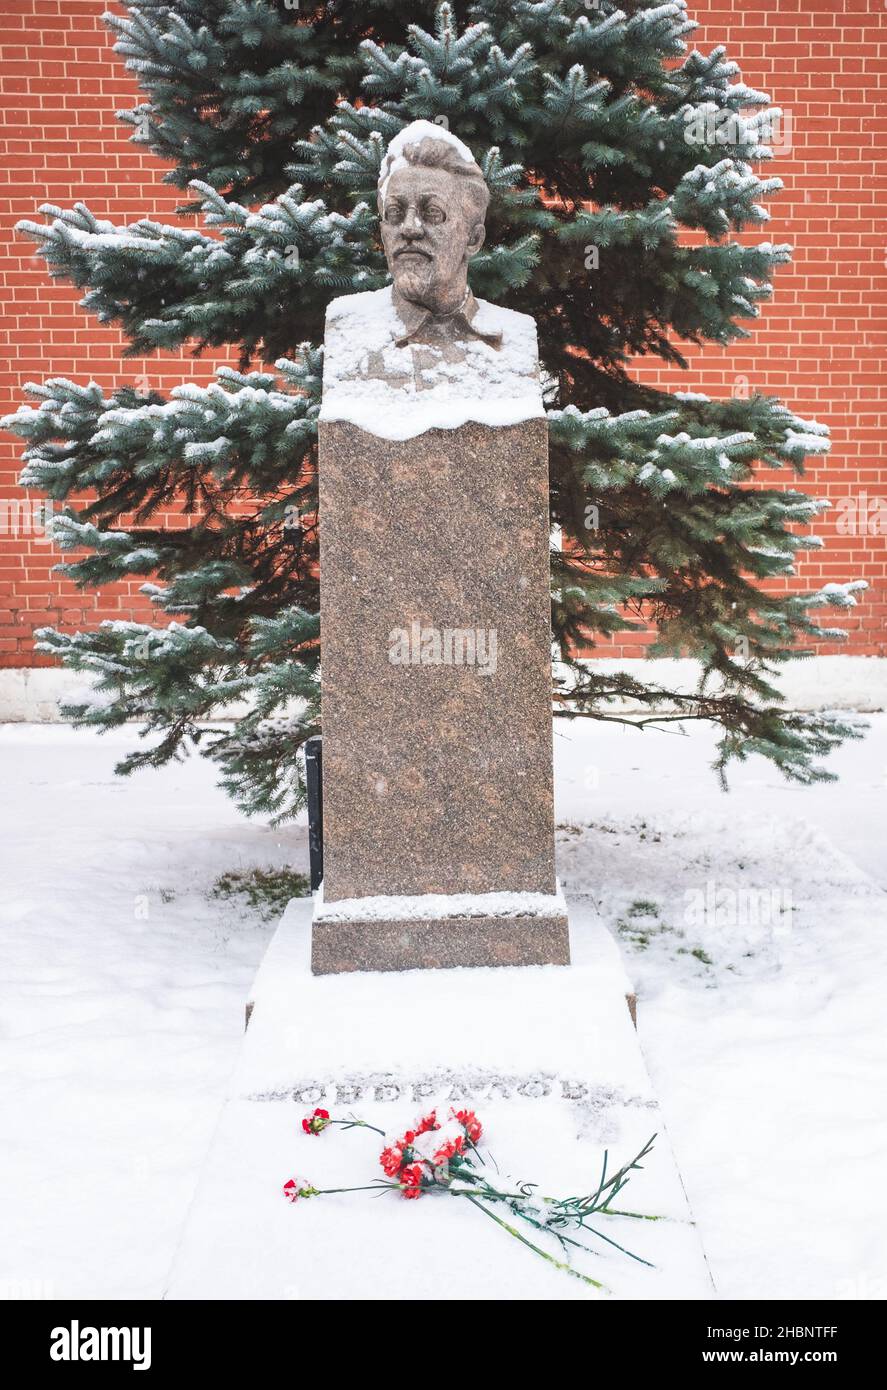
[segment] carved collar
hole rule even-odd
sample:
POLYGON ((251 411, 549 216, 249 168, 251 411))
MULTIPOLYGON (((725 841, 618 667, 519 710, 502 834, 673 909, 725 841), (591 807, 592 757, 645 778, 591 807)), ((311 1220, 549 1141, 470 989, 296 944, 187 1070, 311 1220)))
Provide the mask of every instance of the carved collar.
POLYGON ((440 334, 450 337, 474 337, 497 349, 501 348, 502 332, 485 333, 472 326, 479 307, 470 289, 466 289, 466 295, 458 309, 447 315, 435 315, 432 311, 406 300, 393 288, 393 306, 406 331, 396 340, 396 346, 403 347, 418 340, 429 341, 423 337, 430 329, 433 335, 440 334))

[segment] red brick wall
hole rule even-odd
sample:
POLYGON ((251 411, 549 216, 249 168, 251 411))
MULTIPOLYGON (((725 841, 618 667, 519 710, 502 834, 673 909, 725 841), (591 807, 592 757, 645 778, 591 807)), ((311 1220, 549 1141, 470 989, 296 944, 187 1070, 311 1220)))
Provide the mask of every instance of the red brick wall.
MULTIPOLYGON (((769 204, 773 222, 759 237, 795 245, 794 264, 777 271, 774 298, 748 342, 732 349, 689 349, 690 371, 679 373, 643 363, 638 371, 659 384, 722 396, 748 388, 780 396, 795 411, 831 425, 833 454, 810 469, 808 489, 848 507, 847 498, 859 499, 856 527, 848 527, 846 510, 819 524, 828 549, 803 563, 802 586, 862 576, 872 586, 849 621, 850 641, 836 650, 887 655, 887 551, 877 528, 878 500, 887 496, 887 465, 881 460, 881 361, 887 293, 887 237, 879 217, 877 155, 883 147, 887 115, 879 113, 880 80, 887 67, 887 12, 878 0, 753 0, 742 6, 722 0, 697 0, 690 10, 701 23, 694 42, 704 50, 724 42, 749 85, 765 89, 791 116, 791 148, 772 162, 787 188, 769 204)), ((111 387, 145 375, 149 384, 166 390, 187 377, 206 382, 218 360, 169 354, 122 361, 122 336, 77 309, 80 293, 48 279, 44 264, 11 228, 46 200, 66 207, 81 199, 99 216, 122 222, 147 215, 170 220, 179 196, 159 182, 160 167, 154 157, 132 145, 113 113, 132 104, 136 90, 111 50, 111 37, 99 20, 105 0, 0 0, 0 343, 0 414, 21 402, 23 382, 58 374, 111 387)), ((48 623, 72 630, 109 618, 145 617, 137 582, 88 595, 49 572, 55 559, 36 526, 19 525, 0 537, 0 665, 44 664, 31 648, 32 628, 48 623)), ((0 440, 0 528, 23 493, 16 487, 20 444, 6 434, 0 440)), ((639 655, 643 642, 603 643, 600 655, 639 655)))
MULTIPOLYGON (((832 449, 826 461, 811 459, 803 489, 832 501, 833 509, 812 528, 827 544, 799 565, 799 586, 805 589, 858 577, 871 585, 850 616, 830 610, 822 621, 850 630, 846 644, 819 644, 816 650, 887 656, 887 462, 884 458, 884 356, 887 295, 887 230, 884 219, 884 159, 887 113, 882 106, 887 59, 887 3, 876 0, 691 0, 688 11, 701 23, 692 40, 703 52, 723 43, 749 86, 766 91, 788 117, 783 138, 791 147, 777 152, 765 170, 782 178, 784 190, 766 201, 771 223, 743 240, 787 242, 795 249, 792 264, 775 270, 773 298, 765 304, 748 340, 727 349, 687 347, 688 373, 643 363, 638 374, 662 387, 703 391, 717 398, 746 390, 777 396, 802 417, 818 419, 832 429, 832 449)), ((598 654, 620 656, 639 649, 627 644, 598 654)), ((767 483, 779 485, 789 474, 760 474, 767 483)))

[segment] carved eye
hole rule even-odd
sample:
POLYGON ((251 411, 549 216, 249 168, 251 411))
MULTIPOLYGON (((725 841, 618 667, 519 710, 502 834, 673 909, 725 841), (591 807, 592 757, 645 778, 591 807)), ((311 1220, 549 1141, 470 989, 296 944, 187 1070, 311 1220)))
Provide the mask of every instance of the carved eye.
POLYGON ((430 225, 438 225, 446 221, 446 213, 442 207, 435 203, 428 203, 423 206, 422 215, 425 221, 430 225))
POLYGON ((403 203, 394 201, 386 203, 384 211, 384 221, 389 224, 398 225, 404 220, 405 210, 403 203))

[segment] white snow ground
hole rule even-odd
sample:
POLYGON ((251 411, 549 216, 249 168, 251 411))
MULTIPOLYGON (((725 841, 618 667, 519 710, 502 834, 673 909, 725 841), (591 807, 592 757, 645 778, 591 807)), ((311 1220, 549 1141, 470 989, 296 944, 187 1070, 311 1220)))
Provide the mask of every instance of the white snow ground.
MULTIPOLYGON (((843 780, 832 787, 792 788, 757 760, 736 771, 732 795, 723 796, 707 768, 713 740, 705 729, 682 736, 558 721, 555 739, 561 881, 568 897, 588 893, 618 937, 639 994, 640 1036, 720 1297, 884 1298, 887 1201, 882 1181, 887 1134, 883 984, 887 971, 887 866, 884 853, 887 716, 875 715, 865 743, 849 745, 831 761, 843 780)), ((60 726, 0 727, 5 790, 0 958, 0 1297, 157 1297, 163 1286, 241 1038, 243 1001, 274 924, 243 900, 212 898, 211 889, 225 871, 307 864, 305 827, 275 831, 241 820, 201 761, 116 780, 111 766, 136 737, 129 729, 102 738, 60 726)))

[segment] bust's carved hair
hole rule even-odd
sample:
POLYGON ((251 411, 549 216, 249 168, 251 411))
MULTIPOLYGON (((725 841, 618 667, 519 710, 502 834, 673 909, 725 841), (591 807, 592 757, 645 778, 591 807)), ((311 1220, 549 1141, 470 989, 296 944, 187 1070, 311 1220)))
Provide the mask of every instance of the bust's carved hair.
MULTIPOLYGON (((420 141, 406 146, 400 156, 410 165, 441 169, 462 179, 463 195, 471 205, 477 221, 484 223, 490 195, 480 166, 473 159, 469 162, 463 159, 450 142, 425 135, 420 141)), ((378 189, 377 198, 378 211, 382 214, 384 194, 390 178, 390 172, 381 179, 378 189)))

